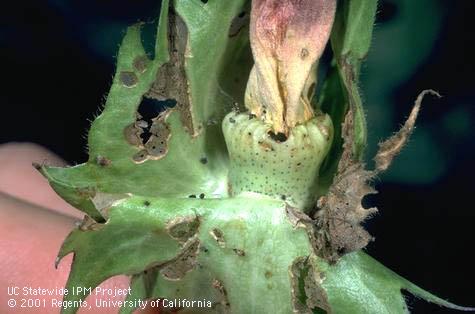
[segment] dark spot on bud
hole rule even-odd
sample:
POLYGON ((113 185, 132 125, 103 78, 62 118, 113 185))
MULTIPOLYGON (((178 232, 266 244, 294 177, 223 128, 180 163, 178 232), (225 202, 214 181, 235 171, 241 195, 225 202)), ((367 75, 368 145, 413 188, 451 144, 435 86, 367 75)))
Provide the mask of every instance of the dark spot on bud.
POLYGON ((200 199, 204 199, 205 195, 204 193, 201 193, 199 196, 200 199))
POLYGON ((196 195, 190 195, 187 197, 192 198, 196 198, 196 195))
POLYGON ((272 131, 269 131, 268 134, 270 137, 272 139, 277 142, 285 142, 287 140, 287 136, 283 133, 279 132, 277 134, 272 131))
POLYGON ((145 200, 143 204, 145 205, 143 206, 150 206, 151 205, 150 201, 146 200, 146 202, 145 200))
POLYGON ((207 164, 208 160, 206 157, 202 157, 201 159, 200 157, 200 162, 203 164, 207 164))
POLYGON ((302 50, 300 52, 300 57, 302 60, 308 57, 309 53, 309 52, 306 48, 302 48, 302 50))
POLYGON ((231 116, 229 119, 230 124, 231 123, 235 123, 236 122, 235 119, 234 120, 231 116))

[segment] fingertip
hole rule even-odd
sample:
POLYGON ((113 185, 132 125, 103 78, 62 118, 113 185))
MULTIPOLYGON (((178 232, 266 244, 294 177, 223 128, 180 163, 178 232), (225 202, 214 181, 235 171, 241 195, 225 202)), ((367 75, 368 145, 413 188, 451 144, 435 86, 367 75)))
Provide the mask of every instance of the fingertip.
POLYGON ((33 163, 44 164, 61 167, 66 166, 66 162, 54 153, 43 147, 37 144, 31 143, 22 143, 12 142, 0 145, 0 192, 2 192, 42 207, 49 208, 73 217, 82 218, 81 213, 63 200, 57 195, 49 185, 46 179, 33 167, 33 163))

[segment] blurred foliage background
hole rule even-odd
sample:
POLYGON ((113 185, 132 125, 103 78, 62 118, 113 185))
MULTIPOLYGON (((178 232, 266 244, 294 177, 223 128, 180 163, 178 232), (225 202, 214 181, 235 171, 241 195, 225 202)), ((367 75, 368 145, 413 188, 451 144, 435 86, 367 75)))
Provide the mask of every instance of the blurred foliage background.
MULTIPOLYGON (((377 241, 369 245, 367 251, 387 266, 424 288, 456 303, 474 306, 473 285, 475 278, 473 254, 475 235, 474 192, 475 128, 475 40, 472 14, 475 8, 474 0, 381 0, 372 47, 362 71, 361 87, 368 119, 369 146, 367 152, 369 165, 380 140, 390 135, 404 122, 418 93, 423 89, 432 88, 444 95, 442 99, 426 98, 413 137, 389 170, 376 184, 380 194, 367 199, 367 205, 378 205, 381 213, 366 224, 377 241)), ((0 101, 0 143, 15 141, 30 141, 46 146, 73 164, 87 160, 86 133, 90 122, 99 111, 111 83, 118 46, 127 26, 138 21, 153 23, 160 6, 159 0, 45 0, 33 1, 4 2, 0 14, 0 59, 2 71, 0 101)), ((410 304, 415 313, 447 313, 451 312, 410 298, 410 304)))

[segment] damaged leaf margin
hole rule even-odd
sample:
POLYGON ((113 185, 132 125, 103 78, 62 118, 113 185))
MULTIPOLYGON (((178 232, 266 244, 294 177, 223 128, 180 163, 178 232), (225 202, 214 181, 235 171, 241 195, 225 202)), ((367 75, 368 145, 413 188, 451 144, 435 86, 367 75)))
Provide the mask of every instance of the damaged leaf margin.
POLYGON ((321 284, 324 278, 324 274, 318 272, 315 266, 316 262, 315 258, 308 256, 295 259, 289 270, 292 283, 292 290, 293 312, 296 313, 313 313, 318 310, 322 310, 328 314, 332 313, 331 308, 328 302, 326 293, 321 286, 321 284))
MULTIPOLYGON (((305 291, 305 286, 301 281, 299 286, 295 279, 300 270, 310 267, 314 268, 315 279, 313 283, 307 283, 307 287, 316 283, 316 289, 313 289, 313 293, 319 302, 314 304, 328 313, 368 313, 369 307, 373 313, 409 313, 406 301, 400 290, 406 290, 415 296, 444 307, 465 311, 474 311, 475 308, 462 307, 442 299, 426 291, 393 272, 364 252, 361 250, 343 255, 336 262, 326 260, 315 255, 296 259, 292 267, 294 272, 293 279, 292 294, 294 302, 294 309, 304 313, 308 312, 306 301, 307 294, 313 295, 305 291)), ((318 240, 318 230, 315 220, 303 213, 291 207, 286 207, 287 216, 294 228, 301 228, 305 229, 313 249, 313 254, 321 254, 321 250, 316 246, 321 244, 318 240)), ((300 276, 305 279, 305 272, 300 276)))
POLYGON ((67 168, 43 167, 43 173, 63 198, 98 221, 104 219, 95 210, 81 191, 88 189, 112 194, 129 193, 140 195, 167 197, 186 197, 203 193, 209 197, 227 197, 226 180, 228 159, 219 121, 237 102, 236 95, 243 95, 245 86, 241 83, 239 91, 230 89, 237 76, 247 76, 246 68, 236 66, 249 51, 246 32, 240 30, 233 36, 229 37, 229 30, 236 17, 243 13, 249 15, 245 0, 228 2, 211 1, 204 6, 198 1, 174 1, 171 15, 175 20, 170 26, 168 17, 170 8, 168 1, 163 1, 158 27, 154 59, 150 59, 143 48, 141 36, 141 23, 129 28, 118 53, 116 74, 103 111, 92 124, 88 136, 89 161, 85 164, 67 168), (141 101, 152 97, 154 101, 175 99, 178 104, 148 125, 137 113, 141 101), (181 82, 172 84, 157 81, 166 78, 166 73, 173 73, 181 82), (169 44, 169 35, 187 35, 180 41, 169 44), (146 128, 150 128, 150 138, 144 139, 143 133, 146 128), (179 109, 189 106, 187 113, 179 109), (232 69, 232 75, 224 75, 232 69), (180 50, 175 52, 174 47, 180 50))
POLYGON ((344 143, 342 156, 338 165, 338 169, 333 182, 327 194, 318 200, 318 210, 315 215, 316 236, 318 255, 331 262, 335 262, 344 254, 360 250, 365 247, 373 239, 361 225, 361 223, 376 213, 376 208, 365 209, 362 205, 362 200, 366 195, 376 193, 370 184, 380 173, 387 169, 395 156, 399 153, 413 131, 416 119, 424 96, 430 94, 440 97, 438 93, 432 90, 425 90, 417 98, 414 106, 409 117, 399 131, 389 138, 381 143, 375 158, 375 170, 366 170, 363 162, 353 159, 353 152, 354 140, 353 133, 355 129, 353 118, 353 110, 351 106, 342 126, 342 135, 344 143))

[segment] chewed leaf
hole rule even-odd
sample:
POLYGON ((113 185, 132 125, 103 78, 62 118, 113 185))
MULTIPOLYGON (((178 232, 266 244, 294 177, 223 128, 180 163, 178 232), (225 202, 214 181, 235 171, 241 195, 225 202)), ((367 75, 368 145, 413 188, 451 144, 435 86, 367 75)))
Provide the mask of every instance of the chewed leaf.
POLYGON ((368 185, 368 181, 372 178, 373 172, 364 170, 363 165, 353 165, 336 178, 327 195, 319 199, 318 206, 321 208, 316 217, 317 227, 320 231, 317 238, 319 250, 318 255, 330 261, 335 262, 345 254, 359 250, 365 247, 372 239, 368 232, 360 224, 370 216, 377 212, 376 208, 364 209, 361 203, 362 199, 365 195, 375 193, 375 191, 368 185))
POLYGON ((58 175, 57 170, 61 173, 68 172, 65 174, 77 172, 81 173, 83 166, 78 166, 70 168, 57 168, 37 165, 36 168, 48 181, 53 190, 57 193, 70 204, 84 212, 87 215, 98 222, 103 222, 104 218, 98 209, 94 204, 92 200, 96 194, 97 191, 94 185, 87 181, 80 182, 80 178, 77 177, 73 180, 69 178, 58 175))
POLYGON ((47 178, 54 189, 67 201, 77 208, 94 218, 100 218, 90 199, 98 192, 113 194, 129 193, 147 196, 177 197, 186 198, 190 196, 203 194, 207 198, 227 195, 225 170, 223 161, 215 160, 203 153, 203 148, 206 144, 203 138, 197 138, 193 140, 182 126, 180 115, 177 111, 172 111, 165 121, 169 124, 171 135, 167 143, 167 155, 147 156, 145 161, 138 159, 139 150, 123 156, 115 156, 112 151, 104 151, 100 158, 82 165, 68 168, 42 167, 41 172, 47 178), (105 157, 109 162, 104 163, 105 157))
POLYGON ((237 76, 247 77, 249 68, 237 66, 251 56, 246 33, 239 28, 229 33, 234 20, 247 9, 244 0, 228 2, 213 1, 204 6, 198 1, 177 1, 171 7, 168 1, 163 1, 156 37, 155 59, 149 59, 142 45, 140 24, 128 28, 118 54, 116 74, 103 111, 93 123, 88 135, 89 161, 85 164, 71 168, 61 168, 43 167, 42 171, 62 197, 98 221, 102 219, 83 191, 100 192, 113 194, 130 193, 141 195, 184 198, 189 196, 202 194, 209 198, 227 196, 226 180, 227 162, 226 150, 219 122, 244 95, 244 83, 233 85, 237 76))
MULTIPOLYGON (((69 235, 63 244, 58 256, 58 260, 70 253, 74 253, 73 263, 66 287, 70 289, 74 287, 85 287, 93 289, 110 277, 121 274, 133 275, 156 265, 161 265, 171 260, 179 254, 182 248, 178 241, 172 238, 166 230, 166 224, 170 217, 170 213, 162 210, 160 216, 149 208, 155 205, 142 200, 141 206, 134 206, 133 210, 127 206, 128 202, 116 203, 110 211, 110 216, 106 224, 89 224, 88 228, 84 224, 69 235)), ((88 294, 68 294, 64 296, 64 301, 76 301, 85 299, 88 294)), ((75 313, 76 308, 72 307, 64 310, 63 313, 75 313)))
POLYGON ((375 170, 366 170, 364 164, 354 158, 354 133, 355 129, 353 108, 351 106, 342 126, 343 150, 335 178, 326 195, 320 198, 318 204, 319 210, 316 217, 317 225, 321 230, 317 237, 319 249, 319 255, 330 261, 336 261, 344 254, 362 249, 373 239, 361 225, 363 221, 377 212, 376 208, 364 209, 361 203, 364 196, 377 193, 370 185, 372 180, 380 173, 388 168, 395 156, 399 153, 411 134, 424 96, 429 93, 438 96, 440 95, 431 90, 425 90, 418 96, 410 115, 405 123, 397 133, 381 143, 375 158, 375 170))
MULTIPOLYGON (((108 223, 88 225, 73 231, 66 240, 59 255, 59 259, 70 253, 75 253, 68 286, 95 287, 108 278, 120 274, 133 275, 132 287, 134 296, 143 299, 165 297, 172 299, 208 300, 214 304, 209 313, 220 313, 219 309, 228 308, 237 313, 264 313, 270 309, 287 313, 292 310, 290 266, 297 258, 311 254, 305 230, 294 228, 287 218, 284 202, 267 199, 230 198, 226 199, 171 199, 132 196, 114 204, 110 210, 108 223), (280 238, 283 245, 275 246, 272 237, 280 238), (265 299, 255 302, 255 295, 266 295, 265 299), (259 274, 258 278, 250 274, 259 274)), ((86 296, 66 295, 65 301, 83 300, 86 296)), ((308 295, 314 295, 316 280, 309 281, 308 295)), ((75 312, 72 307, 64 313, 75 312)))

